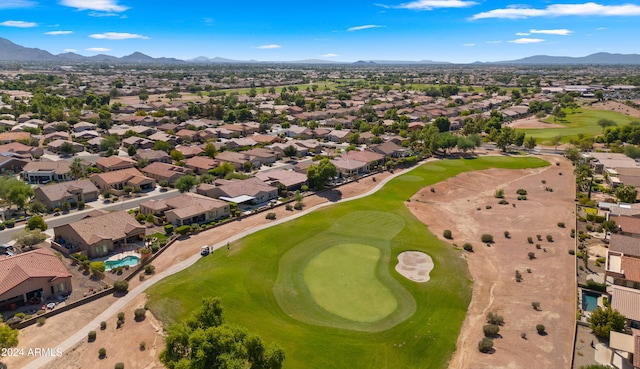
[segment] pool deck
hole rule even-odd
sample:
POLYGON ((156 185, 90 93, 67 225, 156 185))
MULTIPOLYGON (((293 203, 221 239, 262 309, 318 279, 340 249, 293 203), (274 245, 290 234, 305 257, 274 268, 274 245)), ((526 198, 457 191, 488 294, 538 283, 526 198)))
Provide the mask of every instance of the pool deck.
POLYGON ((135 256, 139 258, 141 258, 141 254, 139 252, 133 251, 127 251, 119 253, 118 253, 111 256, 104 261, 117 261, 123 259, 128 256, 135 256))

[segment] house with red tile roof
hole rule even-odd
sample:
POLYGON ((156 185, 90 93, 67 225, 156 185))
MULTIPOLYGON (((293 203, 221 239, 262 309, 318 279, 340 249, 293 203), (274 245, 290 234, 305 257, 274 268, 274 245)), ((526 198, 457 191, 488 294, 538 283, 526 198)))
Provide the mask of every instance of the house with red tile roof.
POLYGON ((78 204, 81 201, 85 202, 96 201, 99 195, 99 190, 89 179, 84 179, 80 180, 51 184, 44 186, 40 186, 34 190, 34 197, 45 205, 49 211, 53 210, 55 208, 61 208, 63 203, 67 202, 73 206, 78 204))
POLYGON ((201 156, 194 156, 194 157, 187 159, 183 161, 186 168, 192 169, 195 173, 199 175, 207 173, 208 171, 217 167, 220 163, 220 161, 207 157, 201 156))
POLYGON ((130 186, 134 188, 139 187, 141 190, 146 191, 154 189, 156 182, 153 178, 147 177, 134 167, 126 169, 102 173, 91 175, 89 178, 101 192, 110 191, 114 194, 119 195, 123 194, 124 186, 130 186))
POLYGON ((270 186, 256 177, 243 180, 217 180, 214 185, 203 183, 197 187, 197 193, 206 196, 213 198, 218 198, 225 201, 238 203, 249 202, 253 204, 259 204, 274 200, 278 198, 277 188, 270 186))
POLYGON ((107 157, 101 157, 96 159, 95 163, 98 168, 104 172, 126 169, 135 167, 137 163, 135 160, 125 157, 114 155, 107 157))
POLYGON ((152 214, 156 216, 165 217, 167 221, 177 227, 183 225, 203 223, 212 221, 230 216, 230 207, 228 203, 224 201, 215 199, 194 193, 185 193, 167 199, 146 201, 140 204, 140 211, 144 214, 152 214))
POLYGON ((51 296, 72 293, 72 275, 56 255, 48 249, 37 249, 7 257, 0 258, 0 308, 14 309, 18 306, 31 302, 35 303, 51 296))
POLYGON ((189 168, 159 162, 155 162, 141 169, 145 175, 158 181, 166 180, 170 184, 175 183, 181 176, 193 174, 193 170, 189 168))

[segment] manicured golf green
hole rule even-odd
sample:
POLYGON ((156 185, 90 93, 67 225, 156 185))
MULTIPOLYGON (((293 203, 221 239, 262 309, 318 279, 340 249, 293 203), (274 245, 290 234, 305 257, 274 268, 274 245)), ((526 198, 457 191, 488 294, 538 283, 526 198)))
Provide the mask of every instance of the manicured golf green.
MULTIPOLYGON (((160 282, 148 291, 150 309, 165 323, 186 318, 205 296, 219 296, 222 300, 227 320, 246 326, 269 342, 276 341, 285 349, 284 368, 445 368, 451 356, 471 297, 471 281, 461 251, 439 240, 406 209, 405 201, 421 188, 466 171, 493 168, 523 168, 549 165, 544 160, 527 157, 514 158, 502 156, 431 162, 391 181, 374 195, 328 207, 300 218, 253 234, 202 259, 193 266, 160 282), (434 266, 429 283, 415 283, 399 275, 394 268, 399 253, 408 250, 423 251, 432 257, 434 266), (321 284, 339 288, 343 272, 346 284, 361 287, 357 292, 351 291, 357 301, 352 306, 337 300, 351 298, 346 290, 327 293, 321 284)), ((210 243, 217 242, 214 229, 210 243)))
POLYGON ((615 122, 619 125, 624 125, 637 120, 637 119, 621 113, 607 110, 600 110, 585 108, 581 108, 572 113, 571 110, 565 110, 567 114, 565 119, 554 121, 553 117, 543 120, 548 123, 560 124, 564 127, 518 129, 518 131, 523 131, 526 135, 536 138, 539 144, 549 144, 550 139, 561 134, 562 138, 562 142, 568 142, 573 139, 577 139, 581 133, 586 137, 593 137, 602 133, 602 128, 596 124, 601 119, 609 119, 615 122))
POLYGON ((396 310, 398 303, 393 293, 376 276, 376 267, 380 259, 381 251, 375 247, 357 244, 340 244, 332 247, 322 252, 309 262, 304 269, 304 281, 308 288, 313 299, 319 306, 332 313, 347 319, 360 322, 374 322, 384 318, 396 310))

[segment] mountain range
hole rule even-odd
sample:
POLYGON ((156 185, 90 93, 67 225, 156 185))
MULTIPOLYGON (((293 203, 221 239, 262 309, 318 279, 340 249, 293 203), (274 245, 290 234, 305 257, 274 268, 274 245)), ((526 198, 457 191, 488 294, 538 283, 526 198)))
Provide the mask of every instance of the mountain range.
MULTIPOLYGON (((261 63, 296 64, 336 64, 345 65, 349 64, 366 66, 385 65, 437 65, 454 64, 449 62, 425 60, 417 61, 387 60, 362 60, 352 63, 318 59, 313 59, 293 61, 277 61, 236 60, 219 57, 211 58, 203 56, 187 60, 166 57, 156 58, 138 52, 122 57, 117 57, 101 54, 89 57, 70 52, 54 55, 47 51, 36 48, 28 48, 14 43, 9 40, 0 37, 0 61, 17 62, 40 62, 83 63, 100 62, 130 64, 255 64, 261 63)), ((532 56, 514 60, 495 62, 477 62, 472 64, 491 65, 635 65, 640 65, 640 54, 616 54, 601 52, 582 57, 553 56, 541 55, 532 56)))

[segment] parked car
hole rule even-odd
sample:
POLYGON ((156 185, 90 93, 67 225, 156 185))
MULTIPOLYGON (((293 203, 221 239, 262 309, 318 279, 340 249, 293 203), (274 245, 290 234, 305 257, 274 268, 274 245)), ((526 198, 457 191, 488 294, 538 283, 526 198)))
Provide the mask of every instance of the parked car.
POLYGON ((201 256, 205 256, 209 255, 210 251, 209 246, 203 246, 200 253, 201 256))

